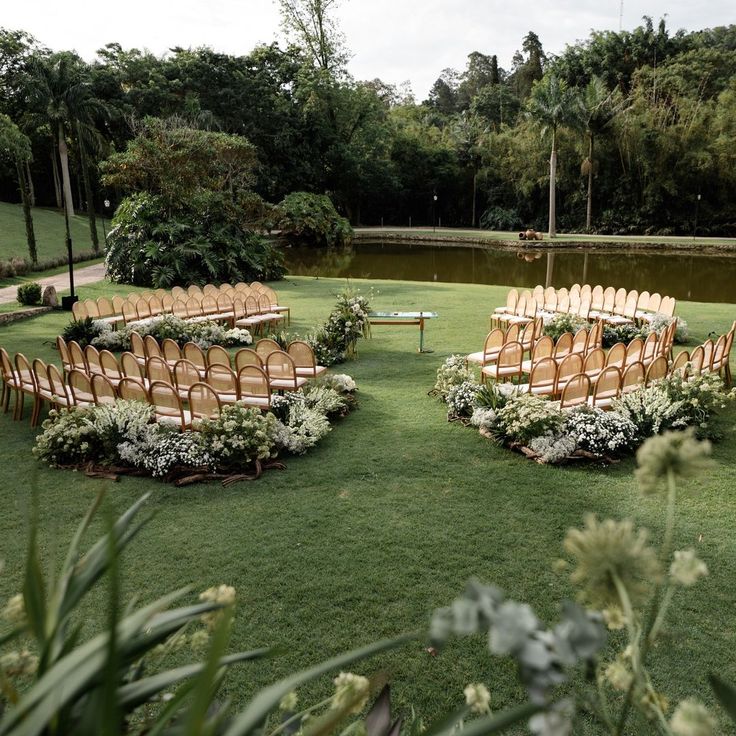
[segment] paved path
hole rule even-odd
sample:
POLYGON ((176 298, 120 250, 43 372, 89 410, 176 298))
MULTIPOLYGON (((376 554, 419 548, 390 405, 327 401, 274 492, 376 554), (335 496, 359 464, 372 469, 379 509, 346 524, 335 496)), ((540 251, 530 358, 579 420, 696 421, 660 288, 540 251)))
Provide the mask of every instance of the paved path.
MULTIPOLYGON (((75 287, 103 280, 105 276, 105 267, 104 263, 97 264, 85 267, 79 267, 75 266, 74 275, 75 287)), ((58 292, 69 290, 69 280, 68 271, 54 276, 48 277, 37 280, 43 288, 50 285, 54 286, 58 292)), ((18 284, 8 287, 0 288, 0 304, 6 304, 16 301, 18 284)))

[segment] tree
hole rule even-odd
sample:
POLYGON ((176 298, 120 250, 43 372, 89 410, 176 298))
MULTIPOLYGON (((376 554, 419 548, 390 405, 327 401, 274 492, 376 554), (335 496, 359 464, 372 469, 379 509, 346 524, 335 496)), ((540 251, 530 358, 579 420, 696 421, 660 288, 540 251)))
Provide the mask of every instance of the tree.
POLYGON ((450 128, 450 134, 457 151, 460 162, 469 165, 472 171, 472 190, 471 223, 472 227, 476 226, 477 220, 476 213, 478 172, 480 167, 482 147, 488 128, 483 119, 479 116, 471 113, 462 112, 453 122, 450 128))
POLYGON ((15 165, 24 214, 27 243, 31 260, 35 265, 37 261, 37 251, 31 209, 31 201, 27 178, 26 167, 32 156, 30 140, 19 129, 8 116, 0 113, 0 154, 9 159, 15 165))
POLYGON ((588 140, 588 154, 582 165, 582 173, 587 176, 586 219, 586 230, 591 230, 592 214, 592 197, 593 177, 596 166, 594 155, 594 139, 603 132, 620 110, 622 98, 619 91, 609 92, 604 83, 599 77, 593 77, 584 89, 580 98, 580 104, 581 120, 584 126, 588 140))
POLYGON ((547 133, 551 133, 550 171, 549 178, 549 226, 548 233, 550 238, 554 238, 556 234, 556 183, 557 161, 557 139, 558 129, 562 126, 573 123, 579 115, 579 102, 574 90, 568 87, 566 82, 553 74, 549 74, 533 86, 527 109, 530 116, 541 128, 542 137, 546 137, 547 133))
MULTIPOLYGON (((69 218, 74 214, 69 165, 69 153, 68 138, 83 127, 93 131, 95 127, 95 117, 104 111, 105 106, 92 96, 89 84, 85 77, 85 65, 79 57, 69 52, 62 52, 47 58, 35 57, 33 65, 33 82, 31 94, 36 107, 43 112, 48 120, 55 143, 58 148, 66 213, 69 218)), ((95 251, 100 250, 93 207, 89 213, 91 238, 95 251)), ((77 143, 82 147, 84 143, 80 136, 77 143)))

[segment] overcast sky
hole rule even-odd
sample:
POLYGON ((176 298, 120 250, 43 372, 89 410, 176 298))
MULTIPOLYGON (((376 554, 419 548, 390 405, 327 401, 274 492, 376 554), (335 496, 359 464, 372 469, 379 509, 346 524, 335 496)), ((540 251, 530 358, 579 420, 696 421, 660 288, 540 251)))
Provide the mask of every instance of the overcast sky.
MULTIPOLYGON (((467 54, 474 50, 498 55, 500 65, 508 69, 512 55, 529 29, 537 33, 547 52, 558 53, 569 43, 588 37, 590 30, 619 30, 620 0, 424 0, 343 0, 338 10, 339 21, 353 55, 349 70, 358 79, 380 78, 386 83, 399 84, 408 79, 418 100, 424 100, 431 85, 444 67, 464 68, 467 54)), ((162 54, 173 46, 212 46, 215 50, 245 55, 258 43, 269 43, 282 37, 277 3, 273 0, 137 0, 99 2, 83 0, 0 0, 0 23, 7 28, 23 28, 52 50, 73 49, 90 61, 98 48, 112 41, 162 54)), ((692 30, 736 23, 735 0, 706 0, 696 3, 689 0, 623 0, 623 29, 630 29, 639 24, 643 14, 653 16, 655 23, 666 13, 668 28, 692 30)))

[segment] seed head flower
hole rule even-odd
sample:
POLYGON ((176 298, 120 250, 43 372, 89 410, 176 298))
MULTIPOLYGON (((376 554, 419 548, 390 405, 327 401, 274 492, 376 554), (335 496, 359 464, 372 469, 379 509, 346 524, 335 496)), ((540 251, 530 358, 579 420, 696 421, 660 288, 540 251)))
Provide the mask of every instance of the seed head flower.
MULTIPOLYGON (((224 585, 209 588, 200 594, 199 599, 204 602, 213 602, 219 604, 224 607, 231 606, 235 603, 236 592, 234 587, 222 584, 224 585)), ((211 630, 214 628, 219 618, 220 611, 212 611, 201 616, 201 621, 211 630)))
POLYGON ((674 736, 712 736, 715 732, 717 724, 715 719, 704 705, 694 698, 687 698, 679 703, 670 722, 670 727, 674 736))
POLYGON ((621 605, 615 579, 619 578, 634 605, 645 597, 651 582, 659 578, 660 570, 655 550, 647 544, 647 534, 645 530, 634 531, 633 523, 628 519, 620 522, 610 519, 599 522, 593 514, 585 516, 585 527, 581 529, 569 529, 563 544, 566 551, 574 557, 577 564, 571 575, 572 582, 582 586, 584 595, 593 606, 603 609, 621 605))
POLYGON ((279 704, 279 709, 284 712, 293 712, 296 710, 298 699, 296 692, 292 691, 283 696, 279 704))
POLYGON ((490 694, 486 686, 481 683, 473 683, 464 688, 464 692, 466 703, 470 708, 472 712, 479 714, 490 713, 490 694))
POLYGON ((650 438, 637 450, 637 461, 639 466, 635 472, 641 490, 646 493, 656 492, 662 479, 670 473, 683 478, 693 476, 709 467, 710 463, 711 444, 707 441, 698 441, 692 428, 682 432, 667 432, 650 438))
POLYGON ((674 582, 685 587, 693 586, 700 578, 708 575, 708 570, 707 566, 703 561, 696 557, 695 550, 690 549, 686 550, 679 550, 674 552, 674 560, 670 567, 670 574, 674 582))
POLYGON ((627 692, 633 680, 633 674, 619 658, 609 664, 604 671, 604 677, 614 689, 627 692))
POLYGON ((335 693, 332 699, 332 709, 339 709, 348 708, 347 714, 356 714, 360 713, 367 703, 370 691, 370 684, 368 678, 352 673, 341 672, 334 680, 335 688, 335 693))
POLYGON ((622 609, 618 606, 612 606, 602 611, 603 617, 609 630, 619 630, 623 629, 626 623, 626 619, 622 609))
POLYGON ((0 617, 8 623, 15 626, 22 624, 25 620, 25 609, 23 595, 21 594, 16 594, 8 600, 6 604, 0 613, 0 617))
POLYGON ((39 661, 37 656, 32 654, 26 649, 19 651, 11 651, 0 657, 0 669, 9 677, 20 676, 20 677, 33 675, 37 670, 39 661))
POLYGON ((192 634, 189 641, 191 647, 194 652, 201 652, 205 650, 209 644, 210 636, 207 630, 201 629, 192 634))

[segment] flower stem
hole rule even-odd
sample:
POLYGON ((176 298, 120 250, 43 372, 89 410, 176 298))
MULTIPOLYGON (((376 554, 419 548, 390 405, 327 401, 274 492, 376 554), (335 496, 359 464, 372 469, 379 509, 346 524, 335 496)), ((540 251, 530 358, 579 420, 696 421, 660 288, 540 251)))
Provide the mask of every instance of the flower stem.
POLYGON ((320 708, 330 703, 333 697, 331 696, 319 702, 300 712, 295 714, 283 722, 268 735, 271 736, 275 736, 280 733, 297 720, 303 719, 307 715, 320 708))

